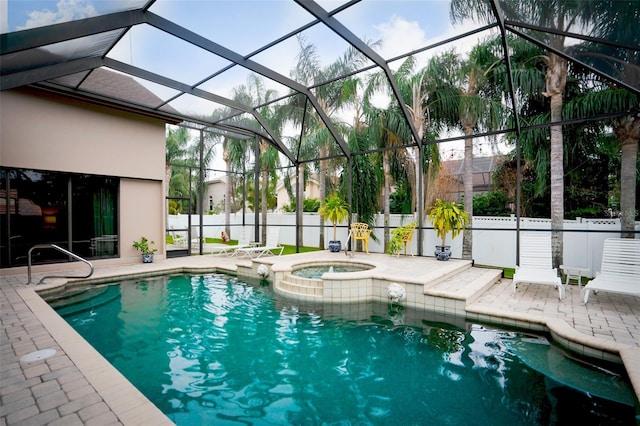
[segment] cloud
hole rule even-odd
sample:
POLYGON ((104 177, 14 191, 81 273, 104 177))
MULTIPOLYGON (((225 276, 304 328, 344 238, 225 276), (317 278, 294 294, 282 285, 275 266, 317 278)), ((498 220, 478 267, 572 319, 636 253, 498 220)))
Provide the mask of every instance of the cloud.
POLYGON ((390 20, 374 27, 380 33, 380 37, 382 41, 381 55, 386 58, 391 58, 421 47, 425 45, 425 32, 416 21, 409 21, 394 14, 391 16, 390 20))
POLYGON ((18 30, 44 26, 64 22, 68 22, 73 20, 96 16, 97 14, 96 10, 91 2, 87 0, 59 0, 56 5, 56 10, 52 11, 48 9, 35 10, 28 12, 28 18, 25 25, 17 27, 18 30))
MULTIPOLYGON (((471 21, 466 21, 455 26, 449 22, 444 32, 434 33, 433 28, 421 27, 420 22, 406 19, 397 15, 392 15, 389 20, 374 27, 380 34, 382 42, 381 55, 385 58, 389 59, 453 37, 478 27, 478 24, 471 21)), ((467 54, 480 39, 489 34, 485 33, 476 34, 429 50, 416 55, 419 68, 425 65, 428 58, 448 50, 453 49, 460 54, 467 54)))

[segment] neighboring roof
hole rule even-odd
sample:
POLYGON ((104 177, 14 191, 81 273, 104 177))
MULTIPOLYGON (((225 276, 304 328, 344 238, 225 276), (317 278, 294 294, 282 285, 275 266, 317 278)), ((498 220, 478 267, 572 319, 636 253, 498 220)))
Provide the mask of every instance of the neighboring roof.
MULTIPOLYGON (((514 13, 510 0, 487 0, 491 13, 486 25, 466 22, 455 36, 450 34, 449 1, 362 0, 279 0, 207 2, 191 2, 144 0, 86 0, 72 3, 89 5, 82 13, 61 14, 56 24, 0 33, 0 90, 7 90, 29 85, 66 95, 160 116, 192 127, 250 138, 255 134, 265 138, 294 163, 305 159, 292 152, 258 110, 266 104, 264 99, 244 103, 233 99, 224 83, 236 75, 256 74, 283 89, 277 102, 283 102, 291 96, 299 96, 307 108, 298 119, 302 124, 308 111, 317 113, 343 155, 349 157, 351 153, 337 126, 322 108, 315 94, 317 88, 327 82, 311 81, 279 67, 298 53, 300 36, 316 47, 328 64, 337 60, 351 47, 364 56, 344 78, 363 72, 380 71, 386 76, 389 92, 395 97, 413 135, 412 145, 422 144, 390 68, 410 55, 422 59, 445 47, 457 47, 475 38, 498 34, 503 38, 503 48, 508 48, 507 34, 524 38, 615 82, 619 86, 640 95, 639 65, 627 58, 640 58, 635 27, 619 33, 618 39, 596 39, 585 25, 577 24, 569 32, 533 22, 514 13), (367 43, 366 31, 389 32, 389 37, 399 39, 392 49, 377 50, 367 43), (567 48, 559 51, 545 44, 545 35, 558 32, 567 36, 567 48), (123 81, 119 85, 106 70, 126 74, 139 85, 123 81), (249 127, 236 124, 240 115, 250 121, 249 127), (206 114, 195 106, 206 103, 206 114), (401 17, 402 25, 391 28, 401 17), (155 97, 140 87, 148 87, 155 97), (596 50, 604 45, 610 50, 596 50), (156 50, 148 47, 152 40, 156 50), (329 40, 334 47, 327 49, 329 40)), ((15 9, 38 3, 9 0, 1 3, 15 9)), ((297 128, 298 139, 305 132, 297 128)), ((638 10, 629 10, 631 17, 638 10)))
MULTIPOLYGON (((472 178, 474 191, 484 191, 490 189, 492 182, 492 175, 500 157, 492 156, 487 157, 473 157, 473 173, 472 178)), ((463 178, 465 163, 464 159, 459 160, 452 160, 440 162, 442 166, 453 179, 456 182, 461 185, 463 184, 463 178)))
POLYGON ((227 177, 225 176, 217 176, 219 177, 215 177, 204 182, 206 186, 207 185, 220 184, 225 184, 226 186, 227 181, 227 177))
MULTIPOLYGON (((164 101, 130 76, 99 67, 89 74, 84 82, 83 89, 89 92, 136 104, 137 103, 150 108, 156 108, 163 105, 164 101)), ((174 108, 168 107, 166 112, 179 113, 174 108)))
MULTIPOLYGON (((486 173, 491 173, 494 169, 500 157, 492 156, 487 157, 473 157, 473 174, 486 173)), ((464 174, 465 159, 460 159, 458 160, 450 160, 442 162, 443 167, 448 170, 450 174, 455 176, 464 174)))

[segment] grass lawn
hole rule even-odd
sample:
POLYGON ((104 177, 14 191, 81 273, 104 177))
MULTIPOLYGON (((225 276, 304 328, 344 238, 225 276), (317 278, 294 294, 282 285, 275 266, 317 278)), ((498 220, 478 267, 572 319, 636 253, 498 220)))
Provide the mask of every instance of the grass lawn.
MULTIPOLYGON (((219 238, 214 238, 206 237, 205 240, 206 243, 221 244, 236 245, 238 244, 238 240, 231 239, 225 243, 219 238)), ((296 253, 296 245, 284 245, 283 255, 292 254, 296 253)), ((316 247, 315 247, 300 247, 300 253, 318 251, 322 250, 316 247)))
MULTIPOLYGON (((503 268, 504 274, 504 278, 512 279, 514 274, 515 274, 515 268, 503 268)), ((578 281, 575 279, 571 279, 569 283, 569 285, 578 285, 578 281)), ((562 278, 564 283, 565 276, 563 274, 562 278)), ((585 282, 583 279, 583 283, 585 282)))
MULTIPOLYGON (((295 245, 284 245, 283 255, 292 254, 296 254, 296 249, 295 245)), ((507 278, 512 279, 515 272, 515 268, 504 268, 504 277, 507 278)), ((321 249, 314 247, 301 247, 299 252, 303 253, 306 252, 321 251, 321 249)), ((220 238, 210 238, 208 237, 204 239, 208 243, 225 244, 220 238)), ((226 244, 231 245, 236 245, 239 241, 231 239, 226 244)), ((481 267, 483 265, 475 265, 481 267)))

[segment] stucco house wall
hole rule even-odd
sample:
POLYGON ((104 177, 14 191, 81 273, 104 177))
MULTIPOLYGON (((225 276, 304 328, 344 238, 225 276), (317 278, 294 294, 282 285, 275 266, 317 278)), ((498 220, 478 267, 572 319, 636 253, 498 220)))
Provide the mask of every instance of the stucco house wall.
POLYGON ((205 182, 206 193, 205 198, 205 211, 213 210, 209 207, 215 208, 220 205, 223 204, 226 193, 226 188, 227 176, 220 176, 205 182))
POLYGON ((132 242, 144 235, 155 241, 159 256, 164 257, 164 195, 163 187, 165 155, 165 124, 163 120, 69 99, 29 89, 4 91, 0 93, 0 166, 70 172, 120 177, 119 199, 119 210, 120 260, 139 261, 139 255, 132 246, 132 242))
MULTIPOLYGON (((277 210, 281 212, 285 206, 289 205, 291 201, 283 181, 281 179, 276 188, 277 204, 277 210)), ((304 191, 304 195, 305 199, 315 198, 318 199, 320 198, 320 190, 318 181, 314 179, 309 179, 306 186, 304 191)), ((295 189, 296 181, 294 176, 290 177, 291 187, 295 189)))

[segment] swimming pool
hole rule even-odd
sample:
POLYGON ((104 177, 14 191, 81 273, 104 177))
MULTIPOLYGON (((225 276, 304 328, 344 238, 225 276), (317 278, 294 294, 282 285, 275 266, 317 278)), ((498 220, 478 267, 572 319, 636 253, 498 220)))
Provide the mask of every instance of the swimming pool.
MULTIPOLYGON (((537 337, 470 324, 458 319, 446 323, 441 316, 380 303, 301 305, 273 294, 268 286, 253 286, 224 275, 185 276, 181 275, 124 283, 99 289, 100 293, 57 302, 57 308, 67 321, 155 404, 177 424, 422 424, 426 423, 457 424, 514 424, 582 423, 635 424, 633 404, 610 402, 564 386, 529 367, 552 354, 554 349, 537 337)), ((613 375, 605 378, 623 391, 627 383, 613 375)))

